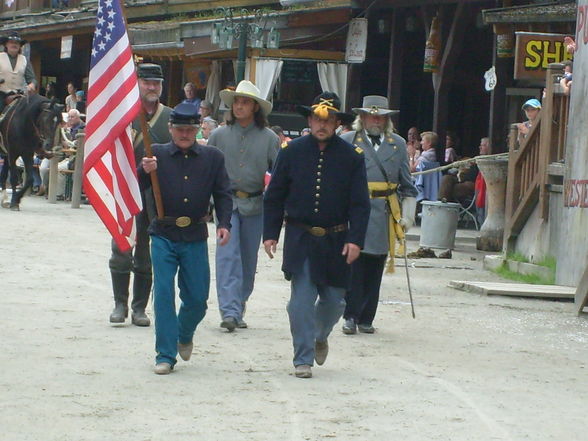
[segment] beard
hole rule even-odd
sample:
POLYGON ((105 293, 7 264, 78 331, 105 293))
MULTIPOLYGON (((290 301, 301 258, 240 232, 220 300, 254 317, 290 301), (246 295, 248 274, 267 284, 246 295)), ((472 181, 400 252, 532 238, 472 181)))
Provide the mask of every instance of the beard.
POLYGON ((366 132, 371 136, 381 136, 383 130, 376 126, 373 126, 369 128, 366 128, 366 132))

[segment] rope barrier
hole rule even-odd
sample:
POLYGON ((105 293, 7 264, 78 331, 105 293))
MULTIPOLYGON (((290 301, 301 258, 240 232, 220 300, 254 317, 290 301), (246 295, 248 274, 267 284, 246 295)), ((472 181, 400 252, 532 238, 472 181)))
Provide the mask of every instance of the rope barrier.
POLYGON ((457 168, 463 164, 469 164, 476 161, 480 159, 508 159, 509 152, 497 154, 489 155, 481 155, 473 158, 457 161, 447 165, 434 168, 423 171, 410 173, 412 176, 416 176, 445 170, 453 168, 457 168))

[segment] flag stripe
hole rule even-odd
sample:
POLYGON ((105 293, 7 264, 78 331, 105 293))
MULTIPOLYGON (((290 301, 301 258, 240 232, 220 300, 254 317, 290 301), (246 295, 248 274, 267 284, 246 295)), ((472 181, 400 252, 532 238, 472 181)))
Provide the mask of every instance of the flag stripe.
POLYGON ((130 125, 140 110, 140 99, 133 60, 122 14, 120 0, 99 0, 96 28, 94 35, 89 80, 84 167, 84 188, 90 202, 122 252, 130 249, 135 239, 134 217, 142 208, 141 196, 136 175, 136 166, 131 137, 130 125))

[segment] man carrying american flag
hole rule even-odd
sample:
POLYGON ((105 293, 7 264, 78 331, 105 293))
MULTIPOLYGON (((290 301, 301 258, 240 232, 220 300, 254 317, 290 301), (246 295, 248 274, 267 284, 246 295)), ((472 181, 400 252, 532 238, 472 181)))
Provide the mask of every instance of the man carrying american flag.
POLYGON ((136 161, 145 155, 138 115, 142 107, 148 121, 150 135, 155 142, 164 143, 171 139, 166 127, 171 109, 159 103, 162 87, 163 76, 160 66, 151 64, 139 65, 137 78, 123 16, 119 0, 99 0, 96 29, 94 35, 89 81, 84 170, 84 188, 89 200, 112 236, 112 256, 109 262, 112 279, 115 307, 110 317, 110 323, 124 323, 128 313, 130 271, 134 271, 132 313, 132 323, 138 326, 150 326, 150 320, 145 313, 152 282, 149 237, 146 230, 149 223, 137 182, 136 171, 136 161), (133 220, 136 215, 136 227, 133 220))

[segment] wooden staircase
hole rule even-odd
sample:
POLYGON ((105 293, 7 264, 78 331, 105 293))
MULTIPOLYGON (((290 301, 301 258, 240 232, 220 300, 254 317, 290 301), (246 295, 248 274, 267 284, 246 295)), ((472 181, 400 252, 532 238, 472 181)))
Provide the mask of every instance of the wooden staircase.
POLYGON ((565 156, 565 148, 569 110, 569 97, 560 92, 557 77, 560 77, 563 68, 561 64, 554 63, 549 65, 546 76, 546 87, 545 96, 542 101, 542 108, 527 136, 520 144, 517 139, 518 131, 517 124, 511 125, 509 140, 509 163, 506 200, 506 217, 504 237, 504 251, 508 253, 514 250, 515 240, 538 203, 540 219, 547 220, 549 215, 549 186, 551 185, 549 172, 551 163, 563 163, 565 156))

